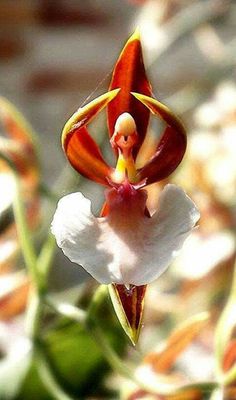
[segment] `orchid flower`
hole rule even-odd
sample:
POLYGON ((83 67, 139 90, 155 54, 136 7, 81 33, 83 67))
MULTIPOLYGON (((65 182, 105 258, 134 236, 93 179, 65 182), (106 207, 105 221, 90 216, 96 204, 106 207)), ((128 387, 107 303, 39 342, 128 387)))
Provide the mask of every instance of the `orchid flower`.
POLYGON ((109 285, 112 301, 121 323, 129 327, 129 335, 134 343, 137 339, 139 331, 146 285, 161 275, 169 265, 194 227, 199 218, 199 212, 192 201, 181 188, 172 184, 166 185, 160 196, 158 208, 155 214, 151 216, 147 207, 147 192, 144 188, 169 176, 181 162, 186 149, 186 134, 181 122, 168 108, 154 98, 145 71, 139 34, 136 30, 126 44, 115 66, 109 91, 76 111, 65 125, 62 136, 62 145, 69 162, 78 172, 87 178, 105 186, 105 202, 100 217, 96 218, 91 211, 91 202, 80 193, 69 194, 60 200, 52 223, 52 230, 58 245, 70 260, 80 265, 100 283, 109 285), (106 106, 111 147, 114 151, 117 161, 115 168, 106 163, 99 148, 88 132, 87 125, 106 106), (163 135, 153 151, 153 155, 141 168, 137 167, 136 160, 146 135, 150 113, 164 121, 166 125, 163 135))

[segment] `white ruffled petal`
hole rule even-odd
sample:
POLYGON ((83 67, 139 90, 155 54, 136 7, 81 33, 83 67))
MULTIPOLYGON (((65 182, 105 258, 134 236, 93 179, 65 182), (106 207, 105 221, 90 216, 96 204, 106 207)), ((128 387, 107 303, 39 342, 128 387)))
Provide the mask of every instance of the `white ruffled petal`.
POLYGON ((146 236, 144 246, 139 258, 139 264, 134 272, 131 283, 138 285, 148 284, 156 279, 165 271, 172 261, 177 255, 185 240, 191 232, 200 217, 200 213, 194 203, 179 186, 168 184, 161 193, 157 211, 147 223, 146 232, 146 236))
POLYGON ((72 261, 83 266, 85 270, 101 283, 113 283, 141 285, 149 283, 157 278, 168 266, 193 228, 199 217, 199 213, 195 205, 183 190, 174 185, 167 185, 161 194, 159 204, 159 209, 152 218, 147 218, 141 211, 144 199, 142 191, 127 206, 118 199, 117 205, 113 212, 112 207, 108 218, 95 218, 91 212, 91 202, 80 193, 76 193, 66 196, 60 200, 52 224, 52 231, 56 238, 58 246, 61 247, 66 256, 72 261), (136 205, 140 202, 140 210, 136 205))
POLYGON ((95 278, 98 282, 105 284, 111 283, 111 275, 108 271, 107 267, 109 260, 105 252, 100 252, 97 248, 97 244, 101 236, 101 232, 98 221, 93 215, 91 211, 91 202, 80 193, 72 193, 60 199, 52 222, 51 231, 55 236, 58 246, 62 249, 64 253, 71 261, 80 265, 95 278))

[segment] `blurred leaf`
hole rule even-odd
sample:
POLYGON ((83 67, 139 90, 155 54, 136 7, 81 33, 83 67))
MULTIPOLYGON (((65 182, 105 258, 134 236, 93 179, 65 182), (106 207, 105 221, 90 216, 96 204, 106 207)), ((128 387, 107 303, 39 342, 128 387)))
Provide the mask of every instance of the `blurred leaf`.
MULTIPOLYGON (((101 348, 82 326, 77 323, 69 322, 65 319, 62 319, 56 328, 47 333, 45 337, 45 347, 49 361, 58 381, 65 391, 74 396, 80 398, 85 395, 97 395, 100 393, 105 399, 106 395, 106 390, 104 386, 104 378, 107 374, 110 368, 103 355, 101 348)), ((125 341, 123 333, 116 322, 112 315, 111 310, 108 313, 107 305, 104 305, 99 318, 107 338, 117 353, 122 354, 125 348, 125 341)), ((48 400, 52 398, 46 395, 37 373, 34 366, 28 375, 27 375, 18 400, 48 400)))

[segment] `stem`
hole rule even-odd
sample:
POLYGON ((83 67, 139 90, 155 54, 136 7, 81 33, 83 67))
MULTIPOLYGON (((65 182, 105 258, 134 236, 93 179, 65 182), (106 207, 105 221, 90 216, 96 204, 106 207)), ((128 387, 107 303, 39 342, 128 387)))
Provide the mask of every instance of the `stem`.
POLYGON ((49 232, 48 236, 43 245, 37 260, 36 267, 37 270, 39 275, 40 286, 40 290, 41 294, 42 294, 46 293, 47 283, 49 271, 52 263, 56 247, 55 244, 55 239, 53 235, 49 232))
POLYGON ((74 397, 72 397, 65 392, 62 388, 58 382, 52 369, 50 363, 47 359, 47 355, 45 353, 44 349, 43 344, 39 342, 36 347, 36 352, 37 368, 40 376, 46 388, 53 397, 53 399, 58 400, 74 400, 74 397))
POLYGON ((95 340, 99 345, 102 348, 103 354, 110 366, 115 371, 120 375, 124 376, 132 380, 135 380, 133 370, 126 365, 119 357, 112 347, 102 331, 99 326, 99 322, 96 316, 98 310, 101 305, 107 297, 108 293, 108 289, 106 285, 100 285, 96 291, 91 301, 87 314, 86 322, 85 326, 90 334, 95 340))
POLYGON ((107 286, 105 285, 100 285, 95 292, 90 303, 87 314, 87 323, 89 324, 94 322, 94 318, 98 309, 107 297, 108 292, 107 290, 107 286))
MULTIPOLYGON (((40 335, 40 330, 41 324, 44 305, 43 300, 45 299, 45 295, 42 290, 42 286, 40 286, 40 292, 37 291, 33 293, 30 299, 27 315, 28 329, 29 334, 32 339, 34 346, 34 355, 36 359, 36 363, 38 372, 43 383, 45 387, 55 400, 74 400, 74 398, 68 395, 63 389, 58 381, 56 376, 51 366, 44 348, 44 345, 41 340, 40 335)), ((44 262, 44 273, 45 285, 49 269, 52 260, 54 245, 53 247, 51 243, 51 235, 49 235, 48 239, 45 243, 45 245, 42 249, 38 258, 37 264, 40 265, 40 262, 44 262)), ((44 288, 46 291, 46 286, 44 288)))
POLYGON ((56 305, 48 298, 46 298, 46 303, 51 307, 59 314, 64 316, 76 322, 82 323, 84 327, 95 340, 97 344, 101 347, 104 356, 111 367, 115 371, 120 375, 124 376, 134 381, 133 371, 128 367, 123 362, 116 353, 113 349, 109 342, 106 338, 103 332, 99 327, 99 323, 96 317, 96 313, 99 307, 107 296, 107 288, 105 285, 101 285, 96 291, 92 299, 87 313, 71 305, 67 304, 56 305))
POLYGON ((29 334, 32 339, 34 346, 34 356, 35 354, 37 368, 42 381, 48 391, 55 400, 75 400, 65 392, 58 381, 48 359, 42 342, 40 336, 40 330, 44 305, 43 301, 45 300, 46 287, 48 275, 55 248, 54 243, 54 239, 50 233, 38 257, 36 266, 41 275, 40 278, 41 283, 38 290, 33 293, 30 299, 27 315, 27 325, 29 334), (41 264, 43 265, 43 269, 41 268, 41 264))
POLYGON ((15 174, 16 182, 16 196, 14 197, 13 206, 18 235, 23 255, 27 269, 33 279, 34 283, 37 284, 36 258, 36 255, 33 244, 31 240, 31 235, 27 225, 25 213, 23 203, 21 199, 21 193, 19 181, 15 174))
POLYGON ((29 230, 27 222, 23 203, 21 199, 21 190, 20 183, 17 172, 13 162, 10 159, 0 152, 0 157, 7 163, 10 168, 15 179, 15 185, 16 191, 13 202, 13 208, 19 241, 22 252, 27 270, 32 279, 35 286, 37 287, 38 281, 38 277, 36 267, 36 262, 37 258, 33 243, 31 239, 31 234, 29 230))
POLYGON ((42 307, 41 300, 37 292, 33 289, 32 289, 29 297, 29 301, 26 316, 26 331, 29 336, 33 342, 34 344, 38 339, 38 334, 40 326, 40 323, 42 315, 42 307))
POLYGON ((93 328, 92 329, 88 327, 87 328, 90 334, 95 340, 102 350, 102 352, 106 360, 109 364, 112 370, 116 372, 120 375, 129 379, 133 381, 137 381, 136 380, 134 376, 134 371, 123 362, 114 350, 107 339, 106 338, 102 330, 97 326, 93 326, 93 328))

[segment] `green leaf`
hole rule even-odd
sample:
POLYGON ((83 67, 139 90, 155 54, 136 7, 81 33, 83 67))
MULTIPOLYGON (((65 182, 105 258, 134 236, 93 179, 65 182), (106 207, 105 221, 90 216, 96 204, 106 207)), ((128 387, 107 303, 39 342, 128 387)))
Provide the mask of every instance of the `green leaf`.
MULTIPOLYGON (((85 395, 89 396, 101 394, 102 398, 106 398, 107 391, 104 385, 104 378, 111 369, 105 359, 101 348, 96 342, 88 333, 86 329, 79 324, 63 318, 55 328, 46 334, 44 344, 48 359, 57 379, 64 391, 72 396, 80 398, 85 395)), ((103 326, 107 338, 115 350, 120 354, 125 350, 125 338, 116 321, 112 316, 112 311, 107 309, 107 304, 104 304, 101 317, 99 317, 101 322, 101 329, 103 326)), ((16 400, 52 400, 40 381, 38 374, 34 365, 26 376, 20 395, 16 400)))

